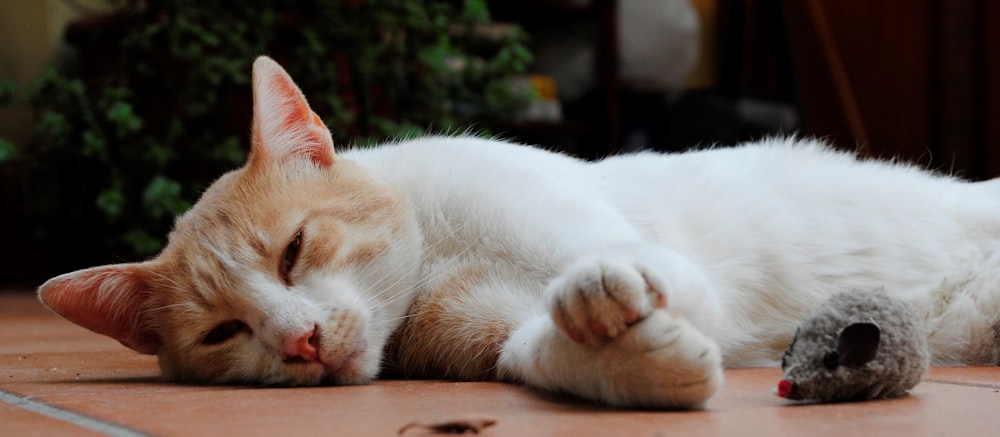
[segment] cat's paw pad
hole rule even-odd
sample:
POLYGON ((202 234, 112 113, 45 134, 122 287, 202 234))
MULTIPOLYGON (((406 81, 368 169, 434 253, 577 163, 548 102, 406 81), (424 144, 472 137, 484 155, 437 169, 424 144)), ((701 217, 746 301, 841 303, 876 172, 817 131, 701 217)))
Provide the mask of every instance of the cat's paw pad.
POLYGON ((664 281, 656 272, 639 262, 627 259, 601 258, 578 263, 550 283, 547 292, 552 318, 558 327, 575 342, 596 345, 604 343, 619 336, 632 326, 650 314, 654 309, 666 307, 667 303, 664 281))

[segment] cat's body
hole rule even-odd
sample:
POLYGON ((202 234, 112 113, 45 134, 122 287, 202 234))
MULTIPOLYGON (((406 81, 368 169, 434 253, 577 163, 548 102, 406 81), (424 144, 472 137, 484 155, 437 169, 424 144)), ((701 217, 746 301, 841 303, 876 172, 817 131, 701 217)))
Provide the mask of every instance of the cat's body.
MULTIPOLYGON (((938 364, 997 363, 995 332, 1000 313, 1000 183, 971 183, 926 173, 914 167, 875 161, 861 161, 851 154, 833 151, 813 140, 775 139, 739 147, 670 155, 644 154, 615 157, 594 164, 533 149, 474 138, 429 138, 344 154, 406 192, 431 249, 425 252, 433 277, 464 267, 496 272, 494 289, 523 291, 501 305, 492 289, 480 302, 469 306, 468 317, 487 320, 510 308, 515 327, 528 314, 548 312, 540 293, 552 279, 585 254, 599 255, 605 248, 630 240, 663 245, 699 267, 708 283, 707 290, 678 290, 668 298, 671 310, 690 319, 697 327, 720 343, 726 366, 775 366, 801 318, 835 292, 883 285, 922 308, 938 364)), ((453 376, 468 378, 475 374, 460 373, 453 376)))
POLYGON ((67 318, 143 352, 159 354, 164 375, 174 379, 275 384, 364 383, 384 368, 409 376, 516 381, 623 406, 681 407, 702 405, 722 383, 721 366, 776 366, 799 321, 831 295, 848 289, 881 287, 911 303, 921 316, 936 364, 997 363, 1000 307, 1000 182, 969 183, 900 165, 860 160, 808 140, 776 139, 746 146, 673 155, 638 154, 589 163, 528 147, 466 137, 433 137, 334 155, 328 135, 280 67, 266 59, 255 63, 254 149, 247 167, 222 177, 178 223, 165 252, 151 262, 89 269, 54 278, 39 290, 43 300, 67 318))

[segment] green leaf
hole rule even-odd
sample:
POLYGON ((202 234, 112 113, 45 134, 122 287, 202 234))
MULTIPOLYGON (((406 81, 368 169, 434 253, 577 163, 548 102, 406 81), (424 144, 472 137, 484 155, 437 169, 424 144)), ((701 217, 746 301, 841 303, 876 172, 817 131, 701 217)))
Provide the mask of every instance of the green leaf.
POLYGON ((62 137, 68 134, 69 130, 69 125, 65 116, 60 113, 52 111, 44 111, 36 128, 39 132, 52 137, 62 137))
POLYGON ((124 211, 126 203, 126 199, 124 194, 120 188, 108 188, 101 192, 96 199, 96 205, 100 211, 102 211, 108 219, 114 221, 121 217, 124 211))
POLYGON ((119 135, 122 136, 129 133, 133 133, 139 131, 143 125, 142 119, 135 115, 130 104, 120 101, 114 103, 106 112, 106 118, 116 124, 119 135))
POLYGON ((88 130, 82 133, 83 144, 81 150, 81 155, 88 157, 95 156, 103 158, 107 156, 107 142, 103 135, 92 130, 88 130))
POLYGON ((238 138, 234 136, 230 136, 220 143, 218 147, 214 149, 213 157, 218 161, 235 165, 243 163, 246 159, 246 153, 240 146, 240 142, 238 138))
POLYGON ((482 23, 490 21, 489 9, 485 0, 465 0, 464 4, 463 13, 464 18, 473 22, 482 23))
POLYGON ((155 238, 146 230, 138 228, 133 228, 125 233, 121 238, 123 242, 138 254, 145 256, 154 254, 162 248, 163 244, 162 240, 155 238))
POLYGON ((3 138, 0 138, 0 163, 11 160, 16 156, 16 149, 15 144, 3 138))
POLYGON ((176 181, 167 178, 161 175, 156 175, 149 184, 143 194, 143 204, 151 215, 155 218, 168 217, 172 217, 185 211, 190 207, 190 203, 181 198, 182 189, 181 184, 176 181))
POLYGON ((17 85, 14 81, 6 79, 0 79, 0 103, 5 103, 13 100, 17 87, 17 85))

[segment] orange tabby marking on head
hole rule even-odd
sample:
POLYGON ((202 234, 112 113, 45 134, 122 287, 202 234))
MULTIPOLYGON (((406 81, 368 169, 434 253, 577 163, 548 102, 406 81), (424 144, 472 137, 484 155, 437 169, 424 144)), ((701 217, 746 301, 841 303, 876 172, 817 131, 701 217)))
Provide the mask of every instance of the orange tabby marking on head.
POLYGON ((421 241, 407 200, 400 191, 375 177, 360 165, 334 158, 333 142, 321 119, 312 111, 294 83, 273 61, 262 59, 255 62, 252 149, 246 166, 223 175, 205 191, 195 206, 177 219, 166 248, 151 262, 89 269, 55 278, 38 290, 42 299, 61 314, 83 326, 112 337, 140 352, 158 354, 163 375, 171 380, 206 382, 246 382, 270 384, 362 383, 375 376, 388 333, 360 328, 369 315, 369 295, 398 321, 408 303, 394 295, 405 295, 407 285, 419 282, 417 266, 404 261, 418 258, 421 241), (283 344, 299 327, 320 325, 328 354, 359 347, 370 340, 372 346, 333 375, 311 367, 286 364, 283 344), (327 278, 327 272, 343 270, 354 274, 359 290, 330 289, 311 278, 327 278), (288 282, 282 272, 289 243, 300 230, 304 237, 288 282), (205 342, 216 328, 234 320, 245 326, 222 342, 205 342), (336 314, 321 307, 328 303, 337 306, 336 314), (282 289, 294 283, 294 294, 282 289))
POLYGON ((386 253, 389 249, 389 244, 385 241, 379 241, 370 243, 363 244, 356 248, 344 257, 339 264, 341 268, 356 265, 366 265, 373 262, 386 253))

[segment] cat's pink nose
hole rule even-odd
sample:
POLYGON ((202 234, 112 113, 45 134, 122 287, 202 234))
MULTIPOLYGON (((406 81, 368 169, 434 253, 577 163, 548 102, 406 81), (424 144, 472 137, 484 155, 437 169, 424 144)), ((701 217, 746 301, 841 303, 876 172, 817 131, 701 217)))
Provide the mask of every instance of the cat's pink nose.
POLYGON ((319 361, 319 355, 318 348, 319 344, 318 325, 300 333, 292 335, 286 338, 284 345, 285 363, 303 362, 312 362, 319 361))

